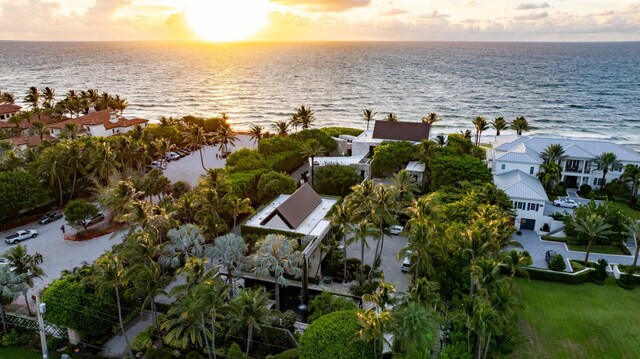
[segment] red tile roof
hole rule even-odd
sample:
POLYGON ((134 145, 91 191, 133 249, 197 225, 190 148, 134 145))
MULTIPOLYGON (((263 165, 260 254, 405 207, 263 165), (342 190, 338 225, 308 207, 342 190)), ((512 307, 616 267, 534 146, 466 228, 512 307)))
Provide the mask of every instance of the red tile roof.
MULTIPOLYGON (((25 119, 20 122, 19 127, 23 130, 31 128, 33 125, 33 123, 38 121, 43 122, 46 126, 54 123, 59 120, 50 117, 46 115, 40 115, 39 118, 38 115, 32 115, 29 119, 25 119)), ((0 129, 11 129, 16 127, 15 124, 5 121, 0 121, 0 129)))
POLYGON ((21 108, 20 106, 11 104, 0 104, 0 115, 4 114, 8 114, 18 112, 21 108))
POLYGON ((44 134, 42 140, 38 135, 17 137, 8 139, 14 146, 26 145, 29 148, 37 147, 42 141, 54 142, 58 140, 50 135, 44 134))
POLYGON ((109 110, 103 110, 101 111, 97 111, 81 117, 51 124, 49 127, 52 128, 63 129, 65 124, 72 122, 76 123, 81 127, 86 125, 90 126, 103 124, 106 130, 120 127, 127 127, 148 122, 148 120, 138 118, 129 120, 123 117, 118 117, 118 122, 114 123, 109 121, 111 114, 109 110))
POLYGON ((135 118, 137 119, 130 119, 120 118, 118 122, 116 123, 109 122, 105 123, 105 129, 109 129, 121 127, 128 127, 133 126, 139 124, 147 123, 149 121, 145 119, 135 118))

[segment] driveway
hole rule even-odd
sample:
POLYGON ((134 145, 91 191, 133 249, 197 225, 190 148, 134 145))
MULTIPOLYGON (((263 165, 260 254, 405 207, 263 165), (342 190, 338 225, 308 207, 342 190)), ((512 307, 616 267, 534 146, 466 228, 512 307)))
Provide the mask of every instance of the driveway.
MULTIPOLYGON (((554 205, 552 201, 548 201, 545 205, 544 214, 546 216, 550 216, 555 213, 558 212, 566 214, 572 214, 574 209, 572 208, 559 207, 554 205)), ((590 199, 581 198, 577 195, 577 191, 574 189, 567 189, 567 196, 559 197, 560 198, 570 198, 576 202, 580 205, 587 205, 590 201, 590 199)), ((602 205, 603 201, 599 200, 595 200, 596 205, 602 205)))
MULTIPOLYGON (((585 252, 573 251, 569 251, 565 243, 542 240, 540 236, 533 231, 528 231, 524 230, 520 236, 515 234, 511 239, 518 241, 530 254, 532 258, 534 267, 541 268, 548 268, 545 259, 545 254, 547 250, 554 250, 566 259, 584 260, 585 252)), ((595 262, 602 258, 606 260, 610 264, 632 264, 633 260, 633 255, 611 255, 594 253, 592 252, 589 257, 589 260, 595 262)), ((631 253, 634 253, 635 247, 630 248, 631 253)))
MULTIPOLYGON (((166 177, 173 183, 180 181, 184 181, 188 183, 192 186, 196 186, 200 180, 200 176, 204 175, 206 171, 202 167, 199 151, 195 151, 190 154, 177 160, 169 162, 166 168, 163 172, 166 177)), ((205 146, 202 151, 202 156, 205 168, 224 168, 226 160, 215 156, 219 153, 219 146, 205 146)), ((248 148, 252 149, 256 147, 254 142, 249 135, 239 134, 235 146, 229 146, 229 150, 233 152, 243 148, 248 148)))
MULTIPOLYGON (((111 234, 80 242, 64 240, 60 227, 64 224, 69 236, 71 226, 62 219, 45 225, 41 225, 35 222, 0 233, 1 239, 20 230, 36 229, 39 233, 38 237, 26 240, 20 243, 26 246, 29 254, 37 252, 43 255, 43 261, 41 267, 47 275, 41 279, 34 279, 35 287, 29 293, 33 293, 35 288, 42 288, 58 278, 63 270, 71 270, 75 267, 81 266, 83 262, 91 263, 114 245, 122 242, 124 236, 120 235, 110 240, 111 234)), ((0 244, 0 253, 4 254, 12 245, 5 244, 3 240, 0 244)), ((22 305, 24 301, 22 296, 16 301, 22 305)))
MULTIPOLYGON (((381 257, 381 265, 379 269, 383 271, 386 281, 395 285, 398 292, 404 292, 408 291, 410 285, 411 279, 409 275, 401 271, 401 261, 397 259, 397 253, 408 244, 407 237, 400 236, 386 235, 384 241, 384 245, 381 257)), ((370 248, 365 248, 364 257, 364 264, 373 264, 375 247, 377 242, 375 238, 371 237, 367 239, 370 248)), ((355 243, 347 246, 347 252, 348 258, 355 258, 360 259, 361 248, 360 243, 355 243)))

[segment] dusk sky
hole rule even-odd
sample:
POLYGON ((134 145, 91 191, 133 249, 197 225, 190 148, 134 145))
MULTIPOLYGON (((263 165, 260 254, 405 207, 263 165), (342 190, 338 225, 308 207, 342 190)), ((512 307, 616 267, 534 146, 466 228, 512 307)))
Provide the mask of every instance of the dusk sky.
POLYGON ((414 40, 497 41, 640 41, 640 0, 538 0, 534 1, 494 0, 237 0, 230 1, 207 0, 0 0, 0 40, 198 40, 221 41, 249 40, 270 41, 414 40))

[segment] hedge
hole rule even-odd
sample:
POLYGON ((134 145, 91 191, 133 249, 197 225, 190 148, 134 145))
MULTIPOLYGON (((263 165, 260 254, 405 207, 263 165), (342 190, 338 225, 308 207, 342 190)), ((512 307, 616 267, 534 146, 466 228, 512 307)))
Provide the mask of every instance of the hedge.
POLYGON ((306 158, 299 149, 295 149, 290 151, 271 154, 266 157, 265 158, 268 166, 275 171, 282 172, 291 173, 304 164, 306 158))
POLYGON ((358 321, 357 312, 352 310, 331 313, 316 320, 307 328, 300 342, 299 354, 301 359, 351 359, 355 358, 362 359, 374 358, 374 346, 372 342, 367 342, 363 341, 358 338, 361 327, 358 321))
POLYGON ((329 153, 337 149, 337 144, 333 138, 326 133, 318 129, 309 129, 298 132, 292 135, 291 138, 303 142, 305 142, 311 139, 316 139, 322 146, 329 153))
POLYGON ((258 169, 260 170, 246 171, 227 174, 227 182, 230 186, 232 190, 232 193, 241 198, 250 198, 253 203, 258 203, 257 194, 257 189, 258 183, 261 177, 267 170, 263 169, 258 169))
POLYGON ((301 143, 289 137, 269 137, 261 140, 258 146, 258 152, 264 156, 268 156, 274 154, 296 150, 299 152, 302 151, 301 143))
POLYGON ((584 272, 577 274, 570 274, 563 272, 556 272, 548 270, 544 270, 532 268, 527 268, 528 273, 530 279, 541 280, 546 281, 563 283, 568 284, 579 284, 587 282, 591 280, 593 275, 594 270, 585 270, 584 272))
POLYGON ((339 137, 340 135, 359 136, 364 130, 352 128, 344 127, 326 127, 321 129, 321 131, 326 133, 327 134, 332 137, 339 137))
POLYGON ((304 235, 296 233, 280 230, 265 228, 254 227, 246 225, 241 225, 241 235, 243 236, 248 235, 252 235, 265 236, 269 234, 278 234, 283 235, 291 239, 298 239, 304 237, 304 235))
POLYGON ((282 352, 276 355, 272 356, 272 359, 298 359, 299 357, 299 352, 298 348, 294 348, 282 352))

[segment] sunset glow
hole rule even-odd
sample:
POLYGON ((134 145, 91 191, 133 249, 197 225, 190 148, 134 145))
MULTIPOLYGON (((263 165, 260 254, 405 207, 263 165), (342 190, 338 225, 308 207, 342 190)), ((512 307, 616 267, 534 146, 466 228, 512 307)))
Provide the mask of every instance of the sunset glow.
POLYGON ((192 0, 185 6, 185 13, 187 21, 192 30, 200 36, 202 40, 220 42, 240 41, 245 40, 266 25, 269 8, 268 0, 219 1, 203 0, 192 0))

